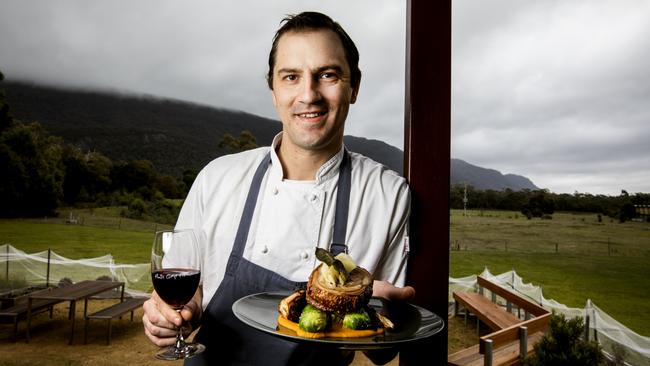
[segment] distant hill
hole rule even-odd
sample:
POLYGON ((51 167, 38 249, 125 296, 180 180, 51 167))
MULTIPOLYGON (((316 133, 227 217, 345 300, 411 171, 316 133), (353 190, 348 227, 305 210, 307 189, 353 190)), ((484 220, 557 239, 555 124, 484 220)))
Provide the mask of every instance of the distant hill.
POLYGON ((511 174, 504 175, 496 170, 483 168, 471 164, 459 159, 451 159, 451 184, 467 184, 473 186, 475 189, 484 190, 490 189, 499 191, 507 189, 511 189, 516 191, 526 189, 535 190, 540 189, 527 178, 519 175, 511 174))
MULTIPOLYGON (((15 117, 25 122, 38 121, 50 132, 83 149, 99 151, 114 160, 149 159, 160 172, 177 175, 186 169, 198 170, 213 159, 226 153, 218 144, 225 132, 237 137, 242 130, 250 130, 256 138, 259 146, 269 145, 274 137, 281 129, 280 121, 261 117, 244 112, 149 96, 74 89, 62 89, 6 80, 0 86, 6 90, 6 98, 15 117)), ((537 189, 527 178, 514 175, 502 175, 497 171, 478 167, 453 158, 451 164, 452 184, 467 182, 478 189, 537 189)), ((345 135, 345 144, 353 151, 366 155, 398 172, 403 171, 403 151, 381 141, 345 135)))

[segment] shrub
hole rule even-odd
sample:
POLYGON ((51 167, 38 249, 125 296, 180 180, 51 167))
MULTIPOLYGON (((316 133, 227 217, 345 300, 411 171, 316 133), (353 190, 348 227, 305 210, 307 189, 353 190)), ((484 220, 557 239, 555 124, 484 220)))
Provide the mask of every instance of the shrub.
POLYGON ((593 341, 586 341, 580 337, 584 334, 584 327, 582 318, 578 317, 571 319, 566 319, 563 314, 558 315, 554 313, 550 319, 549 332, 543 336, 540 340, 534 347, 534 353, 523 364, 527 366, 561 366, 565 365, 578 366, 583 366, 604 365, 604 359, 600 345, 593 341))

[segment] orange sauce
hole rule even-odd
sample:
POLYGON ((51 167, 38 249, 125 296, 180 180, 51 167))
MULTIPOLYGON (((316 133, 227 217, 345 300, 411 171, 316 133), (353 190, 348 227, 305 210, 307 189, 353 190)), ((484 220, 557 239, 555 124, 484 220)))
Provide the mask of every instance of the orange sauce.
POLYGON ((280 314, 278 317, 278 324, 280 327, 279 331, 281 332, 288 333, 283 328, 293 331, 297 336, 308 338, 324 338, 328 337, 333 338, 353 338, 368 337, 385 333, 383 328, 359 330, 353 330, 345 328, 339 323, 333 323, 330 328, 323 332, 307 332, 299 328, 299 324, 287 319, 280 314))

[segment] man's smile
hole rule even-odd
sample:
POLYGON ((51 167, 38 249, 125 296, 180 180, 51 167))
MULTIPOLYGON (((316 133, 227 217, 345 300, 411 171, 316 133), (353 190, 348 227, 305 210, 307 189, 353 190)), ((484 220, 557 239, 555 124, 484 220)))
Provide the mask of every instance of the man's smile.
POLYGON ((297 113, 296 115, 301 118, 314 118, 325 115, 327 113, 323 111, 314 111, 316 112, 311 112, 297 113))

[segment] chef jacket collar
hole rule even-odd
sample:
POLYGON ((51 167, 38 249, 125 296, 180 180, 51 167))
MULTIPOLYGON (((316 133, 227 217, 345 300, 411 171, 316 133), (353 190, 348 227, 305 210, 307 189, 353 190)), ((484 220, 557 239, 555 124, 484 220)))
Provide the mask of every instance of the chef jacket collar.
MULTIPOLYGON (((345 147, 343 144, 340 150, 331 158, 320 167, 316 174, 314 184, 317 186, 337 176, 339 171, 339 167, 341 163, 345 147)), ((281 142, 282 138, 282 131, 274 137, 271 147, 271 170, 270 168, 269 178, 271 182, 277 182, 282 181, 284 175, 280 161, 276 151, 277 148, 281 142)))

